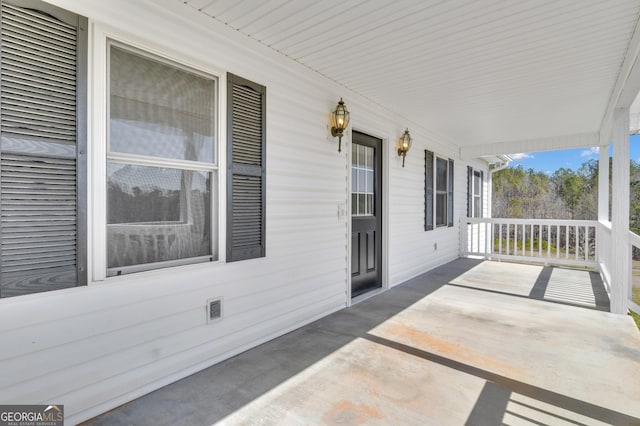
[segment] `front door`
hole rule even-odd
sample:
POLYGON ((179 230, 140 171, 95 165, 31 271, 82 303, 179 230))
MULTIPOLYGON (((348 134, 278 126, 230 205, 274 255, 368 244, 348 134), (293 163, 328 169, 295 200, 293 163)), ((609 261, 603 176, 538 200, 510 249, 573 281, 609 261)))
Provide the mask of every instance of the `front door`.
POLYGON ((382 140, 354 131, 352 135, 352 161, 351 168, 352 178, 351 201, 352 223, 351 280, 351 296, 355 297, 368 291, 382 287, 382 140))

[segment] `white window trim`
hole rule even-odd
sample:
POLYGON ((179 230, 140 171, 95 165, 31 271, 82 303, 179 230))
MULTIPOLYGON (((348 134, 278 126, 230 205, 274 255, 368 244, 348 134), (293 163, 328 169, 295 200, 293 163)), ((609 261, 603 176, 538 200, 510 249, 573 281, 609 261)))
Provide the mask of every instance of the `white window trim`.
MULTIPOLYGON (((226 169, 226 143, 222 143, 226 138, 226 101, 227 90, 225 73, 211 64, 202 63, 186 57, 177 52, 155 45, 150 41, 144 40, 102 24, 90 23, 91 30, 88 55, 89 59, 88 94, 88 127, 89 141, 87 150, 88 162, 88 183, 87 236, 88 250, 87 263, 88 285, 107 280, 107 221, 106 210, 107 189, 106 174, 107 158, 111 159, 115 158, 124 159, 122 155, 108 154, 108 74, 108 56, 109 40, 126 45, 217 78, 216 106, 217 110, 214 154, 216 159, 217 179, 217 187, 212 187, 211 204, 218 217, 216 240, 212 242, 218 255, 218 261, 174 267, 181 268, 224 263, 226 250, 226 174, 220 171, 226 169)), ((166 274, 167 269, 154 269, 133 275, 145 274, 147 276, 155 274, 166 274)), ((209 163, 199 164, 187 161, 191 167, 198 169, 206 164, 206 170, 212 170, 209 163)), ((149 165, 167 165, 164 159, 149 160, 149 165)), ((117 276, 108 277, 108 281, 122 279, 132 275, 117 276)), ((167 160, 172 164, 179 164, 180 160, 167 160)), ((134 158, 127 153, 126 157, 134 158)))

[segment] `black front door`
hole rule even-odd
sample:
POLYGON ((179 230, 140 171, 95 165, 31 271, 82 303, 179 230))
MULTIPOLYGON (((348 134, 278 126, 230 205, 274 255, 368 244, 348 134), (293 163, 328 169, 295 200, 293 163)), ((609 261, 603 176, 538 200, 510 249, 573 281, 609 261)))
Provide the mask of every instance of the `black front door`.
POLYGON ((352 297, 382 286, 382 172, 382 140, 354 131, 352 135, 352 157, 351 168, 352 178, 351 201, 352 222, 351 281, 352 297))

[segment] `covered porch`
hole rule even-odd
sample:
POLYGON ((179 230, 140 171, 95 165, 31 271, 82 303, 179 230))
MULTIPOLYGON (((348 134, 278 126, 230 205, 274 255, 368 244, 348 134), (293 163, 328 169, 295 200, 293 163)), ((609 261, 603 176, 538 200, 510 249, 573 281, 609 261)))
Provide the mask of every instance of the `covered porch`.
POLYGON ((599 274, 583 270, 468 259, 459 259, 410 280, 401 285, 161 389, 89 421, 92 425, 157 424, 388 424, 574 424, 640 424, 640 389, 637 384, 640 367, 640 335, 628 317, 609 313, 608 299, 599 274))
MULTIPOLYGON (((640 334, 627 314, 630 303, 632 246, 640 247, 640 238, 629 232, 629 137, 640 87, 640 6, 637 0, 536 2, 520 1, 326 1, 320 2, 211 0, 46 0, 34 31, 33 55, 41 59, 41 28, 50 28, 51 10, 78 23, 71 29, 59 18, 64 38, 77 41, 63 61, 74 76, 76 115, 67 122, 76 169, 62 180, 84 184, 69 200, 74 209, 63 255, 79 276, 78 286, 6 298, 0 301, 0 402, 64 404, 67 423, 107 424, 421 424, 640 424, 640 334), (491 215, 491 175, 506 154, 600 146, 599 208, 597 221, 506 222, 491 215), (119 175, 126 187, 156 191, 147 169, 205 172, 201 188, 189 191, 186 178, 175 179, 165 189, 186 203, 164 222, 190 221, 207 253, 187 251, 171 266, 139 246, 133 270, 113 270, 108 259, 123 250, 113 223, 138 223, 139 218, 110 220, 107 172, 115 164, 140 168, 136 175, 119 175), (198 95, 183 101, 181 86, 173 78, 159 84, 137 84, 126 71, 141 64, 207 83, 206 163, 154 142, 196 137, 190 111, 202 111, 198 95), (238 79, 257 89, 246 110, 254 111, 250 138, 233 137, 245 111, 233 109, 238 79), (375 293, 353 298, 353 271, 364 262, 375 266, 375 293), (354 199, 375 200, 376 225, 354 241, 354 216, 374 213, 354 207, 354 199), (115 150, 114 127, 126 119, 125 134, 141 141, 141 151, 115 150), (343 100, 352 116, 340 137, 329 117, 343 100), (357 132, 376 140, 373 150, 353 149, 357 132), (166 96, 185 121, 163 120, 166 96), (256 246, 247 250, 242 225, 253 224, 256 246), (400 153, 399 138, 411 130, 411 151, 400 153), (111 115, 115 98, 137 107, 111 115), (505 247, 486 237, 506 228, 505 247), (246 173, 234 198, 234 169, 246 173), (127 51, 119 73, 112 66, 119 50, 127 51), (472 219, 467 201, 478 196, 480 207, 472 219), (479 176, 480 194, 464 178, 479 176), (234 257, 235 242, 252 258, 234 257), (365 188, 353 184, 354 165, 365 188), (194 195, 208 201, 188 204, 194 195), (198 221, 183 212, 198 212, 198 221)), ((22 21, 32 18, 31 2, 4 0, 10 9, 22 8, 10 41, 22 46, 22 21)), ((171 235, 146 231, 145 238, 131 231, 128 236, 160 252, 171 235)), ((41 194, 25 197, 15 190, 24 221, 28 224, 41 194)), ((42 91, 27 80, 15 93, 42 91)), ((22 262, 24 241, 19 240, 13 260, 22 262)), ((29 139, 18 152, 40 152, 29 139)), ((56 47, 59 30, 49 38, 56 47)), ((16 145, 11 137, 1 147, 16 145)), ((26 186, 17 175, 15 187, 26 186)), ((54 113, 46 125, 59 121, 54 113)), ((60 109, 71 109, 63 98, 60 109)))

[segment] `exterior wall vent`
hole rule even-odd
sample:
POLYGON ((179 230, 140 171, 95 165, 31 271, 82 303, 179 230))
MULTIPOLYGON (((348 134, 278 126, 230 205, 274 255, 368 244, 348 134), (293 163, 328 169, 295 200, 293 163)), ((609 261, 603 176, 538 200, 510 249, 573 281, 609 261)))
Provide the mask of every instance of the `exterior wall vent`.
POLYGON ((215 299, 209 299, 206 304, 207 314, 207 323, 215 322, 222 318, 222 298, 217 298, 215 299))

